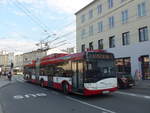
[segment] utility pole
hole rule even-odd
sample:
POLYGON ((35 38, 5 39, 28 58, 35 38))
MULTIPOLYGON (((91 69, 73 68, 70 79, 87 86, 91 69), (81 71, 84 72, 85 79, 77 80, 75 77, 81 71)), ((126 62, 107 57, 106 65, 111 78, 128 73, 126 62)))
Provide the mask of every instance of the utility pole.
POLYGON ((49 43, 51 43, 51 41, 47 40, 51 37, 55 37, 57 35, 55 34, 51 34, 53 35, 49 35, 44 39, 40 40, 40 42, 35 45, 40 47, 39 50, 44 51, 49 49, 50 47, 49 48, 49 43))

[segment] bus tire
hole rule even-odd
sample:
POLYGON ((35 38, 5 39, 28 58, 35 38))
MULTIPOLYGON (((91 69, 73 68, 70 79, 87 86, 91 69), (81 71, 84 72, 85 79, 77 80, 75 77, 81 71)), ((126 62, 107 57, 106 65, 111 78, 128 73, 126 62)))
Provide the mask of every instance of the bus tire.
POLYGON ((64 94, 68 94, 69 92, 69 86, 66 82, 64 83, 63 84, 63 92, 64 94))
POLYGON ((44 80, 42 80, 44 79, 40 80, 40 86, 43 87, 44 87, 44 80))

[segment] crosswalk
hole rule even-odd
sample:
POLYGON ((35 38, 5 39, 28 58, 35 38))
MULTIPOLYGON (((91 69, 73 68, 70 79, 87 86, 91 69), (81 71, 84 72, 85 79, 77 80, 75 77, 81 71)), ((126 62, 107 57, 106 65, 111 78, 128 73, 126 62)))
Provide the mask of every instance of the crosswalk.
POLYGON ((15 75, 12 77, 12 81, 15 81, 24 82, 26 81, 22 78, 24 77, 19 75, 15 75))

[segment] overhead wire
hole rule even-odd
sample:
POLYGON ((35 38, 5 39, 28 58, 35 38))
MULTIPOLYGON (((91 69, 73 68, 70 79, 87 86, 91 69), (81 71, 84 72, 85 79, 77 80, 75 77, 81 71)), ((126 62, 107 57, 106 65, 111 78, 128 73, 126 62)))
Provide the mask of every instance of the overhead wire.
POLYGON ((31 21, 38 25, 44 33, 47 32, 47 29, 38 21, 26 10, 21 6, 17 4, 17 2, 12 1, 14 0, 9 0, 12 4, 24 13, 25 15, 29 17, 31 21))
POLYGON ((66 37, 70 35, 76 31, 74 30, 70 32, 65 34, 61 35, 61 37, 66 37))
POLYGON ((19 5, 28 13, 38 22, 48 31, 48 29, 49 29, 47 25, 43 22, 35 15, 22 3, 21 3, 17 0, 15 0, 18 5, 19 5))

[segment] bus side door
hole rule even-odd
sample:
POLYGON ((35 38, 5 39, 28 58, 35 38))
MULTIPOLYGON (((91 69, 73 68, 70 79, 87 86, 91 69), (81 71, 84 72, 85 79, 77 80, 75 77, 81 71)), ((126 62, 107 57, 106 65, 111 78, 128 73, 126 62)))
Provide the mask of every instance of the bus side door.
POLYGON ((73 88, 76 89, 82 89, 83 87, 83 61, 82 60, 80 61, 72 61, 72 69, 73 73, 72 80, 73 88))

